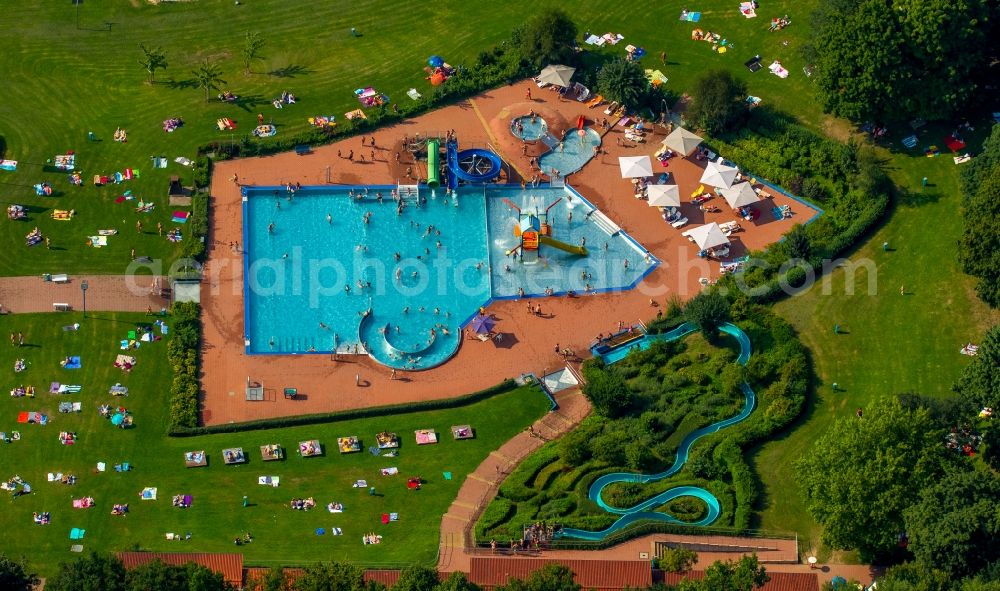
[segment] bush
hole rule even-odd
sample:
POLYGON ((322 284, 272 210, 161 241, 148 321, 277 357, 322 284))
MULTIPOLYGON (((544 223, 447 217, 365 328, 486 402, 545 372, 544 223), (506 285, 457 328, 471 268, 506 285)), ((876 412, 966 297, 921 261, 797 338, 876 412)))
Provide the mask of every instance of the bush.
POLYGON ((748 112, 748 107, 746 102, 747 90, 745 82, 735 78, 727 70, 712 70, 704 74, 696 80, 690 92, 692 99, 686 115, 695 125, 711 134, 718 134, 735 131, 745 122, 748 112))
POLYGON ((690 300, 684 310, 686 320, 697 326, 707 338, 713 338, 718 332, 718 328, 729 320, 729 302, 716 291, 700 293, 690 300))

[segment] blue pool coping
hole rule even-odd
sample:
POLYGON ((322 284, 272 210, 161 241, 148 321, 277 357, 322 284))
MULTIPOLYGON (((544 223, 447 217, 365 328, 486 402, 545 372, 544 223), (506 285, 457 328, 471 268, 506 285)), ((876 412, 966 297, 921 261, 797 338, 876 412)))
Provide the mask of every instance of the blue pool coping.
MULTIPOLYGON (((242 244, 244 331, 244 354, 256 356, 285 355, 335 355, 337 351, 284 351, 276 352, 252 350, 248 332, 250 291, 248 281, 250 264, 248 247, 249 241, 248 215, 250 192, 259 193, 279 191, 278 198, 286 196, 286 185, 242 185, 241 192, 242 223, 241 228, 242 244)), ((582 293, 570 290, 556 291, 550 294, 540 293, 525 293, 525 295, 493 296, 492 274, 489 285, 491 296, 478 307, 485 308, 496 301, 515 300, 532 298, 568 296, 572 292, 575 297, 588 297, 601 294, 623 292, 632 290, 663 262, 659 259, 621 228, 618 233, 651 261, 647 269, 625 287, 601 288, 582 293)), ((339 191, 349 190, 362 191, 391 191, 397 189, 397 185, 376 184, 366 185, 351 185, 331 184, 327 185, 309 185, 296 190, 295 195, 327 192, 332 189, 339 191)), ((484 191, 492 190, 519 189, 521 185, 512 183, 484 183, 480 185, 484 191)), ((569 192, 594 210, 601 211, 568 183, 563 183, 562 189, 569 192)), ((450 355, 438 363, 409 371, 420 371, 438 367, 452 358, 461 349, 462 335, 458 335, 459 345, 450 355)), ((478 309, 459 323, 459 332, 463 332, 477 314, 478 309)), ((486 216, 487 237, 490 231, 488 212, 486 216)), ((365 355, 374 358, 366 350, 365 355)), ((488 207, 484 198, 483 207, 488 207)), ((358 328, 360 334, 360 322, 358 328)))

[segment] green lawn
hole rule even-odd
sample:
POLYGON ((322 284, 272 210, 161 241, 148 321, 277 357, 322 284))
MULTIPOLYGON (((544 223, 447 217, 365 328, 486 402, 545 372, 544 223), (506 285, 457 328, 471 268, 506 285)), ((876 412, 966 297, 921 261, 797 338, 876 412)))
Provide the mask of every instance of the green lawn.
MULTIPOLYGON (((759 448, 753 459, 766 490, 760 525, 765 528, 796 531, 811 543, 818 543, 818 527, 807 514, 797 491, 792 464, 835 416, 844 416, 879 396, 906 392, 945 397, 968 359, 958 353, 966 342, 976 342, 990 325, 1000 320, 997 312, 991 312, 974 296, 971 279, 960 272, 956 259, 956 246, 962 227, 957 169, 947 154, 934 159, 895 153, 889 164, 895 182, 908 193, 889 215, 887 222, 849 257, 853 262, 871 261, 876 269, 875 293, 868 294, 869 276, 863 269, 852 276, 841 269, 829 275, 829 290, 818 284, 801 296, 788 298, 776 306, 776 311, 792 323, 812 353, 820 386, 803 420, 791 431, 759 448), (840 324, 846 334, 834 334, 834 324, 840 324), (921 179, 926 176, 931 186, 921 189, 921 179), (891 251, 883 252, 882 243, 889 242, 891 251), (836 394, 830 389, 833 381, 839 385, 836 394), (855 295, 846 295, 852 286, 855 295)), ((949 132, 938 129, 927 133, 927 137, 941 139, 949 132)))
POLYGON ((258 540, 240 548, 249 564, 300 564, 336 556, 366 564, 431 563, 436 556, 441 518, 464 479, 493 450, 543 414, 550 403, 538 390, 523 388, 462 408, 341 422, 322 425, 188 438, 165 437, 169 377, 165 342, 147 343, 133 353, 138 363, 130 375, 113 367, 120 337, 148 318, 141 315, 113 314, 55 316, 40 314, 2 317, 3 331, 25 333, 25 347, 0 347, 0 363, 6 391, 20 385, 34 385, 38 391, 34 399, 4 396, 0 408, 0 431, 20 430, 22 438, 0 448, 0 480, 19 475, 33 486, 33 494, 15 499, 3 492, 0 526, 5 532, 0 550, 10 555, 26 555, 43 576, 68 557, 70 527, 86 528, 85 548, 96 550, 133 549, 222 552, 234 550, 233 537, 249 530, 258 540), (398 433, 402 442, 398 458, 373 457, 367 451, 343 456, 337 452, 336 437, 358 435, 366 448, 374 443, 375 433, 385 430, 398 433), (97 406, 104 403, 125 405, 135 417, 135 428, 123 431, 98 415, 97 406), (291 452, 285 461, 263 463, 258 446, 278 442, 291 452), (295 454, 298 441, 320 439, 326 456, 304 459, 295 454), (221 449, 243 446, 250 463, 237 466, 223 465, 221 449), (438 445, 415 446, 413 431, 422 428, 436 428, 442 435, 438 445), (185 469, 183 453, 190 450, 206 450, 210 466, 185 469), (451 425, 472 423, 477 435, 472 441, 454 441, 448 431, 451 425), (48 425, 16 424, 17 412, 33 410, 48 414, 48 425), (289 509, 289 500, 313 496, 323 506, 307 512, 289 509), (83 385, 80 394, 47 394, 50 381, 83 385), (74 473, 80 479, 75 486, 46 482, 46 472, 74 473), (58 361, 71 353, 82 355, 82 370, 62 370, 58 361), (183 511, 170 505, 174 494, 193 494, 194 506, 183 511), (362 546, 361 536, 371 530, 385 536, 380 547, 362 546), (59 401, 82 401, 81 414, 59 414, 59 401), (91 509, 72 509, 70 500, 93 495, 98 505, 91 509), (34 511, 51 511, 53 523, 42 527, 31 522, 34 511), (119 381, 131 389, 127 399, 108 395, 109 386, 119 381), (259 475, 277 475, 282 480, 278 489, 257 485, 259 475), (158 501, 140 501, 137 494, 146 486, 158 487, 158 501), (69 447, 57 441, 61 431, 76 431, 80 441, 69 447), (315 528, 343 527, 343 537, 315 536, 315 528), (129 503, 130 513, 126 518, 109 515, 113 503, 129 503), (377 487, 378 497, 350 486, 358 478, 377 487), (421 491, 408 491, 405 480, 418 475, 426 481, 421 491), (191 541, 166 541, 166 532, 193 533, 191 541), (324 507, 333 500, 345 504, 345 513, 332 515, 324 507), (136 468, 128 473, 115 473, 110 467, 126 460, 136 468), (400 513, 399 523, 381 524, 380 516, 391 511, 400 513), (14 358, 25 358, 29 367, 24 373, 13 373, 14 358), (81 322, 79 332, 62 332, 61 323, 81 322), (398 466, 399 476, 382 477, 379 469, 398 466), (93 474, 97 461, 108 462, 107 473, 93 474), (241 508, 243 494, 249 495, 251 507, 241 508), (452 471, 454 479, 447 482, 441 472, 452 471))
MULTIPOLYGON (((20 3, 7 7, 5 16, 14 33, 0 37, 0 77, 18 82, 0 87, 0 152, 20 162, 17 172, 0 172, 0 202, 31 206, 29 221, 9 224, 0 235, 0 248, 19 255, 0 258, 0 275, 28 275, 43 272, 125 273, 132 247, 138 255, 171 259, 178 249, 156 233, 157 222, 172 229, 166 191, 170 174, 191 182, 191 170, 172 162, 177 155, 193 158, 196 147, 213 140, 238 141, 254 128, 258 111, 278 125, 280 137, 305 131, 309 115, 338 115, 357 107, 352 90, 369 84, 403 102, 410 86, 430 93, 422 68, 431 54, 440 54, 453 64, 471 64, 477 54, 507 37, 511 29, 540 7, 565 5, 554 0, 509 2, 500 10, 493 4, 448 0, 432 3, 378 3, 318 2, 306 6, 282 0, 256 0, 237 6, 230 0, 151 4, 90 0, 77 4, 57 2, 20 3), (191 86, 191 70, 205 57, 220 62, 227 87, 246 100, 240 107, 205 101, 203 92, 191 86), (156 85, 146 85, 137 44, 164 47, 169 69, 158 72, 156 85), (246 30, 259 31, 268 43, 250 78, 242 74, 241 48, 246 30), (83 187, 70 187, 65 174, 43 170, 47 160, 72 150, 87 182, 83 187), (141 170, 139 179, 97 189, 90 184, 91 177, 130 168, 141 170), (24 236, 36 224, 52 241, 52 249, 24 247, 24 236), (113 203, 126 190, 157 205, 152 213, 136 214, 133 202, 113 203), (100 250, 85 246, 86 238, 107 227, 121 232, 100 250), (278 111, 269 102, 286 88, 300 97, 299 103, 278 111), (220 133, 213 123, 220 117, 231 117, 240 124, 236 133, 220 133), (52 184, 58 196, 37 198, 30 186, 43 180, 52 184), (178 115, 187 125, 170 134, 162 132, 161 121, 178 115), (50 209, 76 209, 77 218, 69 222, 51 220, 50 209), (116 126, 128 130, 129 140, 125 145, 111 140, 116 126), (170 163, 167 169, 151 169, 150 157, 164 155, 170 163), (142 220, 145 232, 137 236, 134 222, 142 220), (349 28, 357 27, 364 35, 352 39, 349 28), (101 141, 86 141, 91 130, 101 141)), ((610 0, 596 0, 571 7, 580 32, 622 32, 625 43, 595 51, 604 56, 624 54, 624 44, 633 43, 649 50, 643 66, 663 69, 678 93, 707 66, 727 67, 749 81, 751 91, 775 107, 791 110, 807 120, 819 121, 815 103, 798 100, 808 86, 796 48, 807 31, 803 21, 780 33, 767 33, 768 18, 788 14, 805 19, 806 9, 791 1, 768 3, 758 19, 744 20, 732 2, 703 1, 701 24, 678 22, 679 8, 648 9, 650 18, 640 18, 610 0), (758 52, 767 60, 781 59, 793 75, 784 81, 763 71, 751 75, 741 63, 758 52), (695 26, 723 34, 735 47, 724 55, 712 52, 708 44, 689 40, 695 26), (667 51, 667 65, 659 64, 659 53, 667 51)))

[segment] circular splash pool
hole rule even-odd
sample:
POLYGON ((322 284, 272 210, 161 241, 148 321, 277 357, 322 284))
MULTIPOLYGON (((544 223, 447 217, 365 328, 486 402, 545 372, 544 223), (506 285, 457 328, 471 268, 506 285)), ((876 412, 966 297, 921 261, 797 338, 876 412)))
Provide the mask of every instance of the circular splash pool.
POLYGON ((511 131, 514 136, 525 141, 535 141, 539 140, 547 135, 548 131, 547 123, 542 117, 526 115, 514 118, 511 122, 511 131))

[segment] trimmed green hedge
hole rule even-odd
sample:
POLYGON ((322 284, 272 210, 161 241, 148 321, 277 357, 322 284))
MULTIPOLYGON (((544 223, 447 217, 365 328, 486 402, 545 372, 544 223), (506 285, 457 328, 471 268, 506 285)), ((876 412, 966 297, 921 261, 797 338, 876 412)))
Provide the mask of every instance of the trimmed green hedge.
POLYGON ((513 380, 508 379, 495 386, 460 397, 366 408, 335 412, 272 418, 238 423, 229 423, 202 427, 176 424, 172 425, 169 435, 179 437, 203 435, 215 433, 230 433, 295 426, 321 424, 354 419, 386 416, 459 407, 481 401, 496 395, 510 391, 518 387, 513 380))
POLYGON ((170 390, 170 420, 169 429, 171 433, 177 430, 198 428, 199 419, 199 404, 200 388, 198 379, 199 369, 199 350, 201 341, 200 306, 194 303, 175 303, 171 310, 173 322, 172 331, 173 335, 168 344, 167 353, 173 372, 173 378, 170 390))

